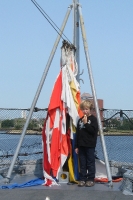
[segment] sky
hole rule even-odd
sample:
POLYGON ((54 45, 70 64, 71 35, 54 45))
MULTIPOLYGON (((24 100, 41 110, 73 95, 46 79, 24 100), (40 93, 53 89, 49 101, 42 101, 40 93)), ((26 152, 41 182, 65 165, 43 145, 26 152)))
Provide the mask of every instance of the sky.
MULTIPOLYGON (((28 108, 31 106, 41 79, 46 66, 55 41, 57 37, 57 33, 35 6, 31 0, 11 0, 13 1, 5 0, 0 2, 0 95, 0 108, 28 108)), ((133 0, 80 0, 85 27, 93 77, 97 99, 103 99, 105 109, 115 109, 132 110, 133 108, 133 52, 133 0)), ((54 83, 60 71, 60 63, 62 38, 53 59, 43 86, 36 105, 39 108, 46 108, 49 103, 50 97, 54 83)), ((59 28, 60 28, 64 19, 68 6, 72 4, 73 0, 50 0, 46 1, 42 0, 37 0, 37 2, 50 17, 59 28)), ((86 93, 92 94, 84 50, 82 36, 80 32, 80 73, 83 69, 84 71, 80 78, 84 80, 84 83, 80 82, 80 90, 81 94, 86 93)), ((69 40, 73 43, 73 11, 72 11, 65 28, 64 33, 69 40)))

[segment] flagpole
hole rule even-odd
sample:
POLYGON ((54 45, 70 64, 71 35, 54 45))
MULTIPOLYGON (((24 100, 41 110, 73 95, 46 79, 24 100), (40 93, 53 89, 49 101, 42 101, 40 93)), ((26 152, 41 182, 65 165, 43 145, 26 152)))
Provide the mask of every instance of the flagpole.
POLYGON ((106 168, 108 179, 109 185, 112 186, 113 186, 112 182, 112 178, 109 165, 108 157, 107 153, 106 146, 104 138, 102 124, 101 122, 99 110, 97 101, 96 92, 93 79, 92 73, 90 60, 88 51, 88 47, 86 33, 85 29, 84 22, 81 10, 81 5, 79 4, 78 8, 80 20, 80 24, 81 28, 82 36, 84 47, 85 54, 87 63, 88 71, 90 79, 91 87, 93 95, 94 102, 97 116, 98 123, 99 129, 99 131, 101 138, 102 145, 104 156, 106 168))
POLYGON ((65 16, 64 20, 60 29, 60 34, 58 34, 57 38, 54 45, 49 58, 46 66, 42 77, 39 85, 34 98, 31 106, 30 111, 24 126, 19 142, 16 149, 15 153, 13 157, 13 159, 9 168, 7 175, 5 179, 5 182, 8 183, 10 182, 10 179, 13 169, 14 166, 20 149, 25 135, 33 112, 38 99, 42 88, 47 75, 49 69, 55 53, 61 37, 67 22, 69 16, 72 8, 72 6, 71 4, 68 8, 67 12, 65 16))
POLYGON ((76 47, 75 56, 78 67, 78 73, 76 77, 77 81, 80 82, 79 75, 80 77, 79 73, 80 75, 80 56, 79 52, 80 48, 79 47, 79 17, 78 6, 79 0, 73 0, 73 45, 76 47))

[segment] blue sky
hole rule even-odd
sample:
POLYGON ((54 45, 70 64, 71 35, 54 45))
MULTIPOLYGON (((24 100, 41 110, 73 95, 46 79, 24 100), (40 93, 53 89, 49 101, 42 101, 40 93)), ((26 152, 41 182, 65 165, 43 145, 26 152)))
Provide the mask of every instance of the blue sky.
MULTIPOLYGON (((21 1, 15 0, 12 1, 6 0, 0 2, 0 86, 0 108, 29 108, 31 105, 52 49, 57 36, 55 31, 38 10, 30 0, 25 0, 21 1)), ((133 20, 133 0, 106 0, 81 0, 82 10, 87 36, 92 71, 96 90, 97 98, 104 100, 104 108, 111 109, 133 109, 133 94, 132 90, 133 86, 133 20)), ((50 95, 56 78, 60 70, 60 58, 61 54, 60 49, 62 42, 61 40, 51 65, 36 106, 40 108, 44 108, 48 106, 50 95)), ((39 4, 57 25, 60 28, 68 7, 73 2, 70 0, 59 1, 51 0, 47 1, 41 0, 37 0, 39 4)), ((80 70, 84 69, 84 73, 81 77, 84 81, 84 85, 81 81, 81 94, 85 92, 92 94, 90 84, 81 35, 80 36, 80 70)), ((71 42, 73 37, 73 15, 72 11, 64 32, 71 42)))

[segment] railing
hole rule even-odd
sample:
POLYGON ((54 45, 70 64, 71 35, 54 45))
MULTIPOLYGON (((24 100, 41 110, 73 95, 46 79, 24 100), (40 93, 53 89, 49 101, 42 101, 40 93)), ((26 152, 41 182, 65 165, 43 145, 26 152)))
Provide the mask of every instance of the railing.
MULTIPOLYGON (((110 161, 114 160, 115 161, 123 162, 128 163, 133 163, 133 158, 132 154, 133 150, 133 110, 129 110, 107 109, 102 109, 102 116, 103 128, 108 156, 110 161)), ((8 167, 11 162, 13 156, 15 151, 24 125, 29 111, 29 109, 10 109, 0 108, 0 169, 8 167)), ((41 135, 44 122, 47 113, 46 109, 35 108, 31 119, 29 124, 28 129, 23 142, 16 162, 20 162, 22 160, 37 160, 42 158, 42 137, 41 135)), ((98 158, 104 160, 100 137, 98 137, 97 145, 96 150, 98 158)))
MULTIPOLYGON (((24 125, 26 121, 26 117, 28 116, 29 110, 30 109, 10 109, 0 108, 0 168, 4 168, 10 165, 13 156, 15 151, 24 125)), ((42 139, 41 132, 42 134, 42 129, 46 115, 47 109, 43 109, 35 108, 31 119, 24 139, 16 162, 20 162, 20 160, 37 160, 42 157, 42 139)))

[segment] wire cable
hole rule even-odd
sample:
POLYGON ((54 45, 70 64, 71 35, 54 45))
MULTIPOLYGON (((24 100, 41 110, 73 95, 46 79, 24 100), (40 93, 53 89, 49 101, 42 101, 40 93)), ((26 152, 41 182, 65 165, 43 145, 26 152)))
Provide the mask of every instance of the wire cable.
POLYGON ((133 123, 128 116, 124 113, 123 113, 127 118, 132 125, 133 123))
POLYGON ((116 115, 120 113, 121 112, 118 112, 116 113, 109 118, 105 120, 102 120, 102 122, 105 122, 110 120, 111 119, 116 115))
POLYGON ((35 0, 31 0, 37 8, 42 14, 54 29, 61 37, 64 41, 64 37, 63 39, 62 35, 68 40, 70 44, 72 44, 69 39, 64 35, 66 34, 61 33, 63 34, 60 34, 61 30, 59 28, 54 22, 48 15, 41 7, 35 0))
MULTIPOLYGON (((116 113, 109 118, 105 120, 102 120, 102 122, 104 122, 108 121, 114 117, 116 115, 121 113, 121 112, 118 112, 116 113)), ((133 123, 127 115, 127 114, 122 111, 122 112, 122 114, 126 116, 126 117, 132 125, 133 123)))

